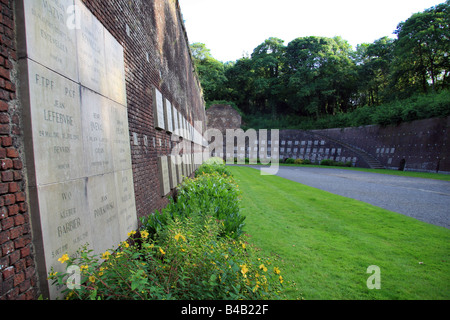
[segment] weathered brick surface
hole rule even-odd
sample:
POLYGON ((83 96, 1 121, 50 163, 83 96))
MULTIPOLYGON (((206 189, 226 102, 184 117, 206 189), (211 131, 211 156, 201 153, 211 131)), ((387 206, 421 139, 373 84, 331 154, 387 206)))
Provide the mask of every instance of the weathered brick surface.
POLYGON ((28 213, 26 202, 25 183, 23 179, 23 166, 21 158, 21 145, 20 115, 16 107, 16 88, 14 76, 17 70, 14 70, 17 60, 15 45, 15 31, 12 0, 3 0, 0 4, 0 247, 0 300, 9 299, 25 300, 35 299, 37 295, 36 282, 36 272, 34 264, 28 213))
POLYGON ((206 110, 207 123, 207 127, 217 129, 221 131, 223 135, 226 133, 226 129, 239 129, 242 124, 242 118, 238 111, 234 109, 229 105, 214 105, 206 110))
POLYGON ((442 172, 450 173, 450 148, 448 147, 450 139, 450 117, 442 119, 438 118, 415 121, 394 126, 381 127, 376 125, 353 128, 319 130, 313 131, 339 140, 362 149, 378 159, 385 167, 396 169, 400 166, 400 162, 404 159, 406 164, 405 170, 419 171, 442 172))
POLYGON ((171 150, 171 135, 154 128, 152 90, 155 86, 193 125, 195 120, 205 122, 204 104, 198 79, 193 70, 187 38, 178 5, 178 1, 172 0, 133 1, 123 0, 83 0, 86 5, 103 24, 108 30, 124 47, 126 74, 126 83, 132 160, 137 210, 139 216, 147 215, 167 205, 169 199, 160 197, 159 192, 160 183, 158 178, 157 157, 169 154, 171 150), (135 145, 133 133, 138 140, 135 145), (148 141, 146 146, 144 140, 148 141))
MULTIPOLYGON (((154 129, 152 91, 155 86, 188 120, 192 124, 196 121, 206 122, 203 99, 199 82, 194 70, 178 1, 174 0, 82 0, 88 8, 124 48, 126 86, 132 162, 137 212, 139 217, 147 215, 166 206, 169 198, 160 196, 157 162, 157 156, 170 154, 173 144, 171 135, 163 131, 154 129)), ((16 95, 18 90, 16 80, 19 71, 17 67, 16 34, 14 16, 14 0, 1 0, 0 5, 0 260, 0 300, 15 299, 19 300, 36 299, 39 294, 37 272, 35 268, 33 245, 28 208, 34 204, 27 204, 26 178, 26 161, 23 149, 24 144, 21 125, 23 117, 16 95)))

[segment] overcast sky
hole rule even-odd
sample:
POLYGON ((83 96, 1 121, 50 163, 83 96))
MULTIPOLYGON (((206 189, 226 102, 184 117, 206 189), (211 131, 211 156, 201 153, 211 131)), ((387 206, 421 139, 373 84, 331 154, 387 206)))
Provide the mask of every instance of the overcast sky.
POLYGON ((292 40, 298 37, 311 36, 320 36, 329 37, 340 36, 354 46, 365 42, 371 43, 380 38, 386 36, 394 38, 393 32, 399 23, 406 20, 414 13, 421 12, 446 0, 302 0, 301 0, 179 0, 190 43, 199 42, 204 43, 211 51, 213 57, 223 62, 236 60, 247 54, 251 54, 254 48, 270 37, 276 37, 284 40, 286 45, 292 40))

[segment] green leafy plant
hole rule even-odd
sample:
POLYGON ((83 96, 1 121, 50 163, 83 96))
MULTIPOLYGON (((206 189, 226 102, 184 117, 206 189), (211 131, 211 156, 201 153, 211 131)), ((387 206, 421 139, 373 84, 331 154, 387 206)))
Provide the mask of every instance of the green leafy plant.
MULTIPOLYGON (((64 256, 59 260, 68 266, 80 266, 81 274, 80 289, 64 289, 66 299, 97 300, 133 300, 168 299, 193 300, 214 299, 219 300, 234 299, 278 299, 283 286, 283 280, 280 269, 273 264, 275 260, 258 257, 258 250, 242 239, 237 240, 221 236, 223 224, 215 218, 195 216, 183 220, 175 219, 170 221, 166 227, 160 231, 155 239, 151 238, 146 230, 129 232, 129 240, 120 243, 118 250, 109 250, 102 254, 95 254, 85 246, 73 257, 64 256)), ((70 273, 50 273, 49 279, 53 280, 55 284, 64 285, 70 273)))
POLYGON ((294 164, 295 163, 295 159, 291 158, 287 158, 285 161, 286 164, 294 164))

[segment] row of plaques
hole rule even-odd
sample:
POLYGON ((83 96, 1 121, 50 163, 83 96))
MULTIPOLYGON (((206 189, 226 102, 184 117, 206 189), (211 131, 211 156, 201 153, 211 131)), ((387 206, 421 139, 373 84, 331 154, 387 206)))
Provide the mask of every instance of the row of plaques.
POLYGON ((42 292, 52 298, 59 297, 61 289, 45 282, 51 267, 60 272, 66 266, 57 261, 64 254, 76 256, 76 250, 86 243, 97 255, 115 246, 127 238, 127 232, 137 229, 137 220, 132 167, 126 91, 124 51, 122 46, 80 0, 18 0, 16 10, 17 18, 20 83, 19 91, 24 115, 25 154, 27 166, 31 216, 37 264, 42 292))
POLYGON ((162 156, 158 158, 158 165, 161 196, 165 196, 173 189, 179 184, 183 182, 185 178, 189 176, 196 171, 203 161, 204 153, 190 153, 192 154, 172 155, 166 156, 162 156))
POLYGON ((206 146, 206 141, 201 134, 176 108, 168 99, 163 97, 162 93, 157 88, 153 88, 153 106, 154 122, 155 128, 163 130, 169 133, 172 133, 196 144, 206 146))
POLYGON ((126 91, 123 47, 106 29, 102 24, 88 9, 81 0, 20 0, 18 6, 22 6, 18 11, 24 13, 25 34, 24 39, 19 38, 19 56, 25 55, 30 59, 42 64, 61 75, 121 104, 126 106, 126 91))

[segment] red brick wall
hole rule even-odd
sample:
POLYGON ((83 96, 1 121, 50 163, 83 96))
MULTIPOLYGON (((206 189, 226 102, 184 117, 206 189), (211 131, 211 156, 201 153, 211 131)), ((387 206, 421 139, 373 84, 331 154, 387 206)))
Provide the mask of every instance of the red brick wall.
POLYGON ((0 134, 0 269, 0 299, 32 299, 36 297, 36 284, 35 267, 32 252, 32 242, 26 199, 23 162, 22 163, 21 144, 20 111, 16 101, 16 87, 14 83, 15 67, 17 60, 15 45, 15 30, 12 0, 1 0, 0 5, 0 134))
POLYGON ((133 1, 123 0, 83 0, 85 4, 120 43, 124 48, 130 137, 137 211, 139 216, 147 215, 166 206, 169 198, 162 198, 159 194, 160 183, 158 177, 157 156, 167 155, 171 152, 170 144, 171 136, 165 132, 155 129, 154 124, 152 104, 152 88, 156 87, 193 125, 195 121, 206 121, 204 104, 198 79, 194 73, 186 35, 179 9, 178 1, 172 0, 133 1), (138 144, 134 144, 133 133, 137 136, 138 144), (143 143, 146 136, 148 141, 148 147, 143 143), (158 144, 160 138, 163 145, 158 144))
MULTIPOLYGON (((200 86, 192 64, 187 38, 177 0, 82 0, 97 18, 120 43, 124 48, 126 86, 132 160, 137 212, 139 217, 147 215, 166 206, 168 202, 168 197, 160 197, 157 157, 171 152, 171 134, 154 129, 152 91, 155 86, 193 125, 195 121, 205 121, 204 103, 200 86)), ((26 167, 21 130, 21 121, 22 117, 20 104, 16 101, 17 53, 15 48, 16 38, 14 19, 14 0, 0 0, 0 7, 0 170, 0 300, 17 299, 36 299, 39 295, 37 273, 35 269, 30 221, 27 208, 26 179, 26 167)))
POLYGON ((435 118, 415 121, 408 123, 403 123, 397 126, 391 126, 383 127, 375 125, 352 128, 317 130, 313 131, 339 140, 364 150, 376 158, 386 167, 392 169, 398 169, 403 158, 406 162, 405 170, 418 171, 422 171, 450 173, 450 148, 448 147, 450 131, 450 117, 446 118, 435 118))

